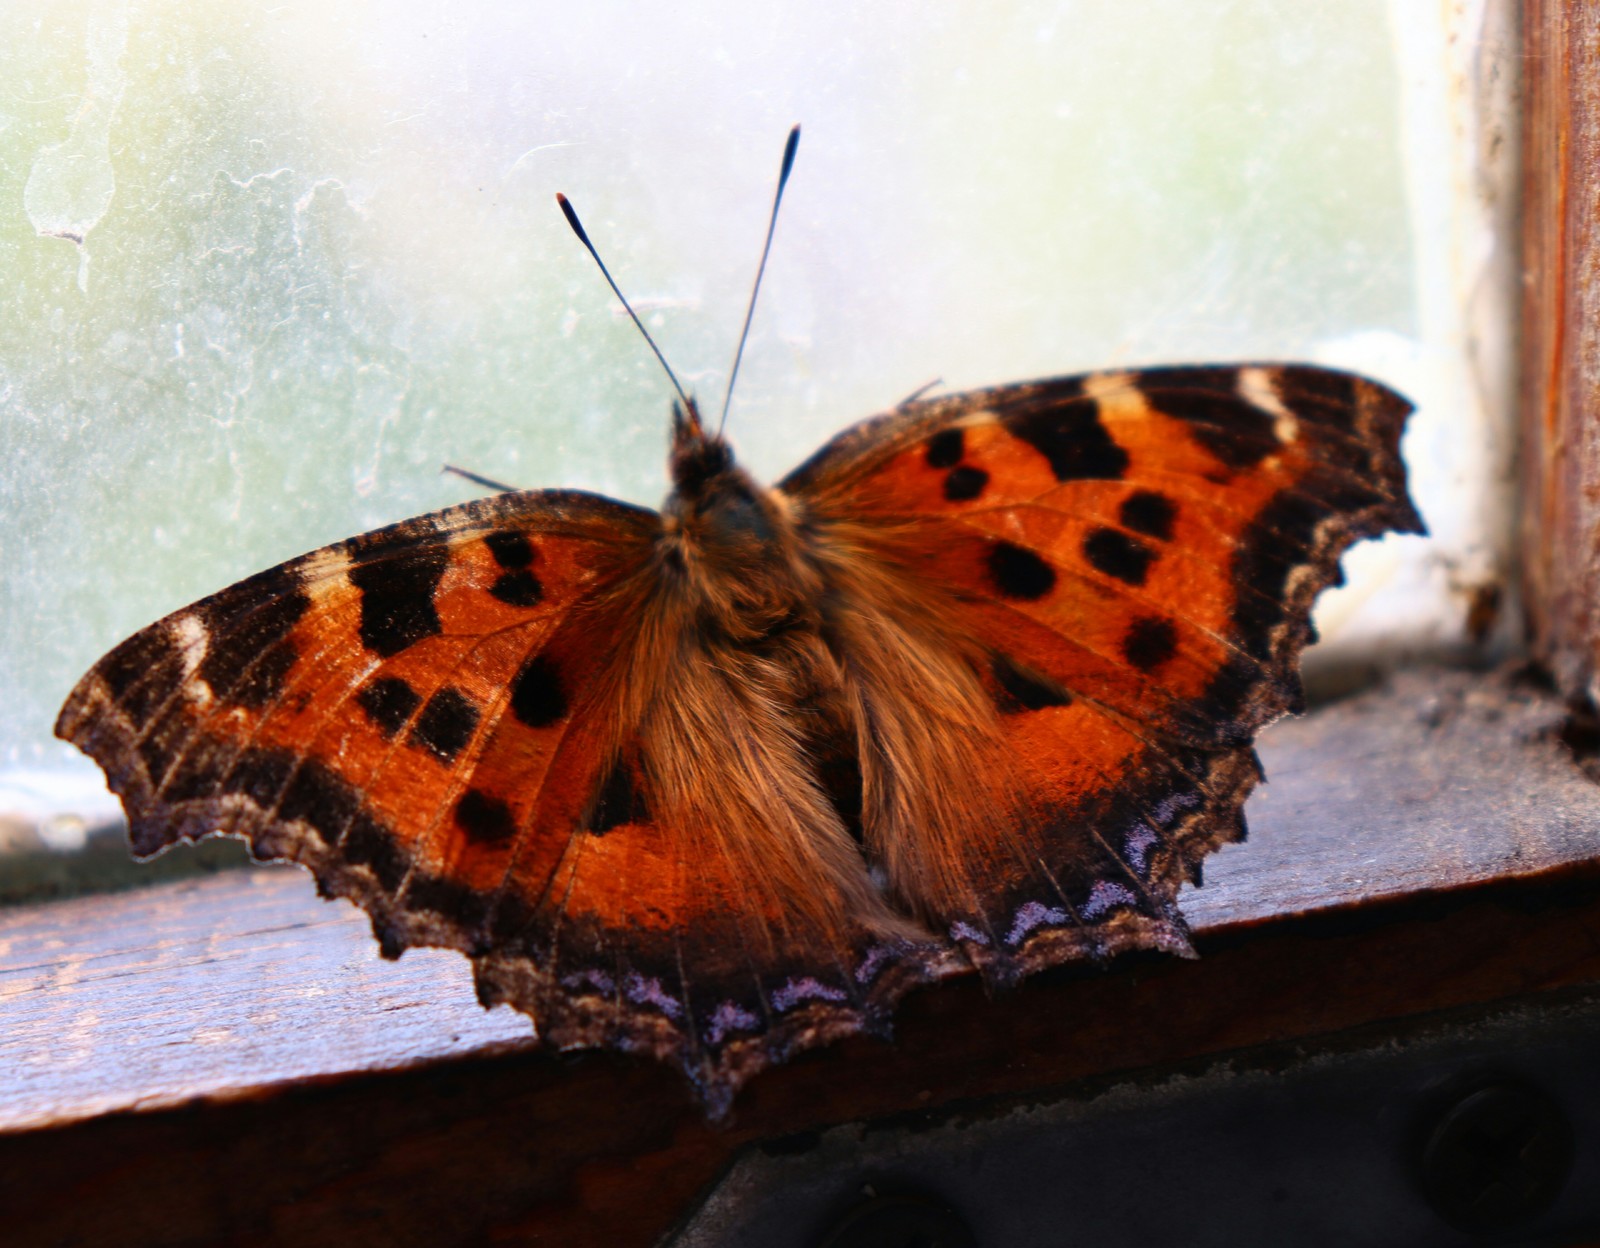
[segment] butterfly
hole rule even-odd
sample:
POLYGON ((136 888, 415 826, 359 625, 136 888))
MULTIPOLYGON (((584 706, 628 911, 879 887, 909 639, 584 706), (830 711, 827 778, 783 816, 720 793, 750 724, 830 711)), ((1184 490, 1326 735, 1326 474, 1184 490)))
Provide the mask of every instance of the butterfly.
POLYGON ((138 632, 97 663, 67 698, 55 731, 95 758, 122 799, 137 856, 217 833, 246 838, 255 857, 302 863, 323 893, 363 906, 386 957, 418 944, 454 948, 471 958, 480 1001, 527 1012, 544 1044, 644 1053, 679 1065, 715 1117, 760 1069, 848 1034, 887 1031, 896 1003, 913 987, 974 970, 999 985, 1064 962, 1150 948, 1192 955, 1175 896, 1213 849, 1244 837, 1243 802, 1262 774, 1251 742, 1263 725, 1302 706, 1297 659, 1313 635, 1309 611, 1351 543, 1390 531, 1422 533, 1398 449, 1410 403, 1376 381, 1316 366, 1265 363, 1106 371, 908 401, 843 431, 772 488, 754 481, 688 395, 673 402, 668 497, 660 513, 576 490, 508 491, 347 539, 241 581, 138 632))

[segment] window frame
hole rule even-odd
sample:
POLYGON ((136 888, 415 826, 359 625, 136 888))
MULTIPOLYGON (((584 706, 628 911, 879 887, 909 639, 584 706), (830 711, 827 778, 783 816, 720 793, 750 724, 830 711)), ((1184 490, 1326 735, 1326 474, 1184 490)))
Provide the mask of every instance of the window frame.
MULTIPOLYGON (((1596 685, 1596 578, 1600 576, 1600 489, 1600 447, 1589 413, 1600 409, 1600 307, 1600 283, 1587 275, 1600 273, 1600 214, 1593 213, 1589 169, 1600 169, 1600 17, 1571 0, 1525 0, 1523 11, 1522 213, 1520 231, 1524 276, 1519 345, 1522 490, 1518 539, 1520 588, 1531 656, 1550 673, 1564 699, 1589 699, 1596 685)), ((358 1082, 357 1075, 381 1075, 383 1067, 324 1076, 390 1111, 425 1084, 430 1096, 444 1083, 475 1098, 512 1096, 507 1105, 543 1104, 583 1118, 585 1105, 557 1095, 545 1103, 527 1089, 549 1082, 496 1041, 376 1084, 358 1082)), ((591 1192, 625 1201, 642 1156, 663 1157, 661 1141, 683 1131, 671 1163, 691 1193, 716 1176, 729 1151, 677 1112, 663 1116, 615 1156, 599 1153, 585 1180, 591 1192)), ((1430 911, 1388 918, 1380 908, 1370 916, 1339 915, 1328 928, 1284 928, 1302 959, 1335 947, 1327 942, 1388 923, 1437 923, 1430 911)), ((120 1147, 145 1147, 179 1133, 195 1138, 217 1130, 151 1114, 95 1124, 120 1147)), ((954 987, 944 1001, 918 1000, 913 1028, 960 1012, 986 1009, 974 984, 954 987)), ((659 1097, 660 1072, 608 1058, 603 1075, 651 1098, 659 1097)), ((1599 914, 1592 862, 1561 885, 1580 890, 1584 916, 1599 914)), ((215 1099, 181 1112, 226 1119, 235 1129, 254 1108, 235 1112, 215 1099)), ((1236 956, 1260 933, 1230 933, 1216 954, 1248 969, 1249 958, 1236 956)), ((276 1089, 312 1116, 328 1086, 276 1089)), ((205 925, 209 911, 180 896, 187 926, 205 925)), ((1554 909, 1546 917, 1552 931, 1589 931, 1554 909)), ((1587 961, 1558 983, 1567 988, 1587 981, 1593 969, 1587 961)), ((1130 965, 1124 977, 1130 984, 1169 973, 1130 965)), ((594 1086, 593 1068, 569 1079, 576 1088, 594 1086)), ((1536 946, 1525 927, 1508 924, 1504 930, 1536 946)), ((36 907, 38 924, 51 924, 51 906, 36 907)), ((1461 931, 1480 920, 1472 901, 1461 931)), ((219 889, 213 905, 229 906, 231 893, 219 889)), ((1509 875, 1492 886, 1524 887, 1509 875)), ((919 1103, 912 1097, 900 1112, 915 1112, 919 1103)), ((1024 1065, 1039 1058, 1031 1052, 1017 1058, 1024 1065)), ((186 999, 172 1008, 194 1008, 186 999)), ((1480 687, 1490 696, 1490 677, 1480 687)))

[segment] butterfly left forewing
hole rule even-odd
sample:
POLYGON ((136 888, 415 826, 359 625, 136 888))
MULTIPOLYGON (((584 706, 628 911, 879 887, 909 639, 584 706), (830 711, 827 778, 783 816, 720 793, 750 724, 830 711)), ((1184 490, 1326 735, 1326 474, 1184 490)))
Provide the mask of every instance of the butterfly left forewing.
MULTIPOLYGON (((916 838, 882 820, 897 885, 1000 974, 1019 972, 1083 951, 1184 943, 1172 897, 1209 849, 1243 834, 1240 807, 1259 773, 1249 744, 1262 724, 1299 705, 1298 654, 1310 637, 1309 606, 1338 575, 1337 558, 1352 541, 1388 530, 1421 531, 1407 496, 1397 442, 1409 404, 1378 384, 1326 369, 1256 365, 1090 375, 916 403, 845 432, 782 484, 806 511, 824 549, 837 538, 913 596, 937 605, 951 680, 980 684, 1000 744, 956 749, 994 779, 991 823, 982 836, 929 808, 916 838), (1009 855, 980 843, 988 835, 1010 842, 1009 855)), ((939 788, 944 765, 920 759, 921 773, 882 782, 939 788)), ((883 704, 916 696, 886 688, 874 695, 883 704)))
POLYGON ((294 859, 312 868, 325 891, 353 897, 373 911, 375 928, 391 949, 422 940, 469 948, 478 935, 452 915, 414 912, 404 899, 415 882, 429 878, 476 884, 495 868, 471 844, 460 814, 477 756, 523 665, 561 621, 641 558, 658 523, 655 514, 576 492, 504 495, 413 520, 307 554, 175 613, 120 644, 83 678, 62 709, 56 731, 99 761, 127 810, 133 847, 142 857, 219 830, 247 836, 257 857, 294 859))

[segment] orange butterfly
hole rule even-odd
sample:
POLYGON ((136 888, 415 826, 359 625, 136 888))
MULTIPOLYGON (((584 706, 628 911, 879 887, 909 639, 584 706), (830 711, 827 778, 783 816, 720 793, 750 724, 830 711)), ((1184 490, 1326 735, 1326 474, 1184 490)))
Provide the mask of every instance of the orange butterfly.
POLYGON ((454 947, 473 959, 480 1000, 526 1011, 550 1046, 609 1046, 678 1062, 716 1114, 753 1073, 806 1047, 887 1025, 896 1001, 913 986, 972 969, 1002 984, 1063 961, 1149 947, 1191 953, 1174 897, 1211 849, 1244 836, 1241 805, 1261 774, 1251 740, 1265 723, 1300 706, 1297 656, 1313 635, 1308 613, 1350 543, 1391 530, 1422 533, 1397 448, 1409 403, 1373 381, 1312 366, 1261 364, 1108 372, 914 400, 843 431, 773 489, 753 481, 687 398, 673 406, 670 494, 660 514, 578 491, 510 492, 404 522, 307 554, 170 615, 116 647, 74 689, 55 729, 98 760, 125 806, 137 855, 218 832, 246 837, 255 857, 303 863, 324 893, 363 905, 387 957, 415 944, 454 947))

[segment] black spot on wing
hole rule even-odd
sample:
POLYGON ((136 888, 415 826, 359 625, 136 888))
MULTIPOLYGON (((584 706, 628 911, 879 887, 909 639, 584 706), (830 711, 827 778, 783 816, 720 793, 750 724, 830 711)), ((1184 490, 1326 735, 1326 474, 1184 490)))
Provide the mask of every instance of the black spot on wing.
POLYGON ((479 720, 479 710, 468 697, 455 687, 445 686, 431 696, 419 716, 411 734, 410 741, 427 749, 447 764, 451 762, 470 740, 479 720))
MULTIPOLYGON (((1215 727, 1216 744, 1226 746, 1249 746, 1263 717, 1258 709, 1263 700, 1263 677, 1259 662, 1241 655, 1232 657, 1215 673, 1203 694, 1194 703, 1196 712, 1215 727)), ((1272 713, 1300 713, 1304 708, 1303 698, 1296 680, 1293 688, 1281 691, 1289 695, 1286 702, 1270 704, 1272 713)))
POLYGON ((1351 374, 1307 366, 1286 366, 1277 371, 1278 389, 1285 404, 1293 410, 1297 399, 1311 398, 1333 409, 1304 413, 1309 419, 1348 428, 1356 410, 1357 379, 1351 374), (1328 421, 1330 414, 1344 419, 1328 421))
POLYGON ((1118 529, 1100 528, 1089 533, 1084 542, 1083 551, 1092 566, 1102 573, 1131 585, 1138 586, 1144 583, 1156 552, 1143 543, 1118 529))
POLYGON ((237 791, 236 786, 228 782, 228 773, 238 755, 238 748, 229 743, 197 733, 185 740, 182 755, 162 782, 161 794, 164 801, 171 803, 204 800, 217 796, 220 791, 237 791))
POLYGON ((927 443, 925 457, 927 465, 931 468, 942 470, 954 467, 960 463, 964 453, 964 430, 958 427, 943 430, 933 436, 927 443))
POLYGON ((533 562, 534 554, 532 544, 525 534, 509 530, 503 530, 489 533, 484 540, 493 557, 501 567, 511 569, 526 567, 533 562))
MULTIPOLYGON (((365 867, 385 890, 393 892, 407 875, 409 859, 389 828, 363 808, 360 792, 324 764, 283 749, 256 747, 244 749, 197 733, 174 774, 182 792, 168 795, 169 800, 206 800, 229 794, 248 798, 268 821, 251 833, 251 854, 258 859, 272 859, 292 850, 282 837, 279 825, 292 822, 308 827, 326 846, 339 846, 341 857, 350 864, 365 867)), ((136 852, 152 852, 177 838, 169 823, 153 841, 134 832, 136 852)))
POLYGON ((409 720, 423 699, 406 680, 396 677, 383 677, 362 688, 356 695, 355 701, 385 738, 392 738, 409 720))
POLYGON ((494 899, 493 893, 439 877, 418 873, 413 876, 407 887, 404 901, 407 909, 429 911, 442 916, 469 932, 477 932, 487 922, 494 899))
POLYGON ((187 716, 179 714, 167 714, 146 725, 137 747, 152 785, 164 787, 167 782, 168 771, 185 748, 191 723, 187 716))
POLYGON ((327 845, 334 845, 352 824, 361 804, 352 789, 324 765, 313 759, 306 759, 300 762, 278 799, 277 814, 280 819, 303 822, 311 827, 327 845))
POLYGON ((547 727, 561 720, 567 713, 566 697, 555 665, 542 655, 536 655, 525 663, 514 679, 510 703, 512 711, 518 720, 529 727, 540 728, 547 727))
POLYGON ((390 657, 443 630, 433 599, 448 562, 447 550, 442 543, 426 543, 399 553, 386 552, 383 547, 350 547, 347 551, 355 562, 348 573, 351 583, 362 593, 360 635, 364 644, 381 657, 390 657))
POLYGON ((504 801, 476 789, 469 789, 462 795, 455 808, 455 821, 470 841, 477 844, 495 844, 502 843, 514 836, 516 831, 515 819, 509 807, 504 801))
POLYGON ((1036 600, 1047 594, 1056 585, 1056 571, 1039 556, 1026 548, 1002 540, 994 542, 990 548, 987 564, 992 582, 1003 596, 1025 600, 1036 600))
POLYGON ((272 599, 247 614, 225 621, 216 619, 211 611, 202 607, 196 614, 209 632, 207 650, 196 672, 220 700, 254 708, 267 706, 282 694, 284 682, 297 657, 293 645, 285 638, 310 607, 310 597, 297 589, 272 599))
POLYGON ((254 748, 241 751, 234 762, 226 779, 218 783, 228 790, 246 796, 263 810, 276 810, 283 817, 282 800, 287 785, 296 771, 298 761, 293 754, 285 750, 254 748))
POLYGON ((643 795, 638 788, 632 770, 625 760, 619 758, 612 765, 598 788, 592 812, 584 824, 586 830, 595 834, 602 834, 616 827, 631 823, 648 821, 649 813, 643 795))
POLYGON ((299 656, 293 644, 285 639, 274 643, 273 648, 260 656, 248 672, 229 691, 228 700, 244 706, 265 707, 274 702, 281 694, 288 676, 299 656))
POLYGON ((1115 442, 1099 418, 1098 407, 1093 401, 1081 399, 1069 404, 1044 406, 1034 410, 1012 411, 1002 417, 1000 423, 1010 433, 1026 442, 1046 458, 1057 481, 1085 479, 1120 479, 1127 471, 1129 459, 1126 451, 1115 442))
POLYGON ((165 627, 157 626, 145 630, 120 644, 103 659, 96 669, 106 684, 114 701, 136 723, 142 723, 155 712, 180 683, 183 671, 182 655, 165 627))
POLYGON ((948 473, 944 481, 943 492, 948 501, 968 501, 979 496, 988 484, 991 476, 986 471, 972 466, 961 466, 953 469, 948 473))
POLYGON ((1046 677, 1023 668, 1007 656, 996 653, 991 656, 991 671, 1001 691, 999 709, 1004 713, 1039 710, 1049 707, 1071 705, 1071 695, 1046 677))
MULTIPOLYGON (((1314 636, 1305 612, 1292 621, 1289 599, 1292 574, 1308 565, 1312 551, 1329 539, 1321 527, 1338 515, 1353 513, 1373 504, 1363 490, 1329 482, 1324 490, 1315 478, 1302 483, 1302 492, 1283 492, 1271 500, 1242 536, 1233 559, 1232 574, 1238 591, 1233 613, 1233 629, 1236 642, 1244 652, 1259 659, 1271 658, 1275 641, 1288 635, 1303 643, 1314 636), (1287 634, 1279 626, 1290 625, 1287 634)), ((1329 569, 1325 584, 1339 584, 1343 573, 1335 566, 1329 569)))
POLYGON ((1157 617, 1140 617, 1133 622, 1123 640, 1123 652, 1129 663, 1143 671, 1150 671, 1169 660, 1176 653, 1178 641, 1177 630, 1170 620, 1157 617))
POLYGON ((1239 470, 1252 467, 1280 447, 1274 430, 1275 418, 1237 394, 1237 369, 1157 369, 1144 377, 1144 387, 1151 404, 1160 412, 1187 424, 1195 440, 1228 469, 1239 470))
POLYGON ((386 892, 394 892, 403 880, 407 869, 407 859, 396 844, 388 829, 365 812, 358 810, 351 822, 340 845, 341 854, 349 863, 366 866, 386 892))
POLYGON ((1171 540, 1177 508, 1175 503, 1164 495, 1153 491, 1141 490, 1129 495, 1121 505, 1119 513, 1120 523, 1126 528, 1164 541, 1171 540))
POLYGON ((489 590, 490 594, 501 602, 518 607, 533 607, 543 599, 543 585, 532 572, 526 569, 518 569, 504 573, 498 577, 489 590))
POLYGON ((1247 654, 1262 660, 1269 658, 1271 653, 1273 632, 1283 621, 1287 613, 1286 605, 1280 598, 1259 594, 1249 594, 1241 597, 1233 612, 1233 627, 1239 648, 1247 654))
POLYGON ((1238 594, 1233 613, 1234 632, 1241 649, 1257 658, 1267 658, 1272 648, 1273 632, 1288 615, 1287 595, 1290 575, 1308 559, 1306 553, 1315 543, 1318 526, 1329 517, 1330 511, 1302 495, 1284 493, 1271 501, 1244 534, 1232 562, 1235 585, 1255 592, 1238 594))

